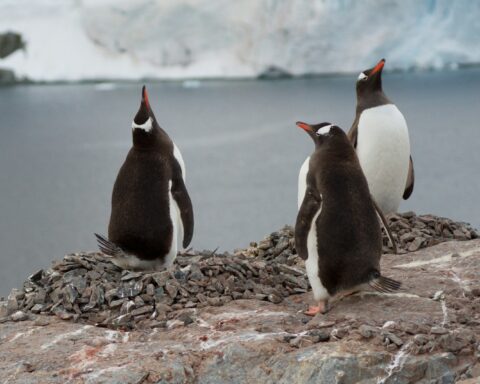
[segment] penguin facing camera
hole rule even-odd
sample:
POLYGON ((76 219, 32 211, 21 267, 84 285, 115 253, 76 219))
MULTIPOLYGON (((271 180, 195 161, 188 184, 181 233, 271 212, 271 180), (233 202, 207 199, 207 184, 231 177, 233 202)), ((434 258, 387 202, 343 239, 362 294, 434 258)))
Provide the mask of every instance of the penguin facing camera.
POLYGON ((348 136, 354 147, 369 186, 370 191, 374 199, 384 213, 397 212, 402 198, 407 200, 413 192, 414 184, 414 171, 410 148, 408 128, 404 116, 392 101, 387 98, 382 89, 382 73, 385 63, 385 58, 378 62, 376 66, 360 73, 356 85, 357 102, 355 119, 349 131, 348 136))

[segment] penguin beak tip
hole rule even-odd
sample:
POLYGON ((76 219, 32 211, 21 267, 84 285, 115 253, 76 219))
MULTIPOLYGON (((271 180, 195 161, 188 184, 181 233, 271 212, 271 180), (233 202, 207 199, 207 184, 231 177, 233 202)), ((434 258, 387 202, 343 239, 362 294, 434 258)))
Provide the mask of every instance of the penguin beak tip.
POLYGON ((149 99, 147 90, 145 85, 143 85, 142 90, 142 103, 143 101, 146 105, 149 110, 150 108, 149 99))
POLYGON ((307 132, 312 132, 312 129, 310 125, 303 122, 297 121, 296 123, 297 127, 301 128, 302 129, 307 132))
POLYGON ((374 74, 378 72, 382 71, 383 68, 385 64, 386 61, 383 57, 376 65, 373 69, 371 73, 372 74, 374 74))

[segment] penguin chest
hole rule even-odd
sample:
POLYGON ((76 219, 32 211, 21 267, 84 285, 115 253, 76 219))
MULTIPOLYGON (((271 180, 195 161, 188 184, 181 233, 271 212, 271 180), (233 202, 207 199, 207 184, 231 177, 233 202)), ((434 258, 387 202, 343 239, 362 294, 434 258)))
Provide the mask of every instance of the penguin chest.
POLYGON ((305 263, 307 274, 313 293, 314 298, 318 301, 328 299, 330 296, 327 290, 324 286, 320 278, 319 259, 318 246, 317 227, 316 222, 321 213, 323 204, 322 202, 319 209, 313 218, 310 227, 307 238, 307 245, 308 257, 305 263))
POLYGON ((382 210, 386 213, 397 211, 405 188, 409 165, 410 147, 408 129, 404 117, 395 105, 389 104, 368 109, 362 112, 358 125, 357 147, 356 151, 363 171, 366 177, 370 191, 382 210))

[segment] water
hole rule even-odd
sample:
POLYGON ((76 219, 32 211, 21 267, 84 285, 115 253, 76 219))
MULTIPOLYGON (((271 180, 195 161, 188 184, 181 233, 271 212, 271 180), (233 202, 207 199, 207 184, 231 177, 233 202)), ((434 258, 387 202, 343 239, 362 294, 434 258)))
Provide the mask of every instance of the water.
MULTIPOLYGON (((355 98, 354 87, 356 76, 296 80, 168 83, 149 84, 150 101, 159 121, 181 149, 187 168, 187 184, 195 209, 195 233, 192 247, 199 249, 232 249, 245 246, 287 223, 293 224, 296 216, 296 186, 299 167, 313 148, 310 138, 294 125, 297 120, 312 122, 331 121, 348 130, 353 119, 355 98)), ((93 232, 106 233, 110 211, 110 196, 114 180, 131 144, 131 121, 138 108, 140 97, 140 84, 85 84, 19 86, 0 88, 0 294, 6 295, 11 287, 19 285, 32 272, 69 252, 96 249, 93 232)), ((401 206, 401 210, 414 210, 420 213, 434 213, 480 225, 480 207, 477 201, 480 185, 478 174, 480 131, 480 69, 469 69, 456 72, 389 74, 384 76, 384 89, 404 113, 409 125, 416 175, 415 189, 412 197, 401 206)))

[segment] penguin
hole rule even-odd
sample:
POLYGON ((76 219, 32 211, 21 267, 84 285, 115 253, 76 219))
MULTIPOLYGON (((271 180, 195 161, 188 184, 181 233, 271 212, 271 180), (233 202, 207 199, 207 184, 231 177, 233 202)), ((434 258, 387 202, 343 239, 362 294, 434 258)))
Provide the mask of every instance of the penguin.
POLYGON ((133 144, 117 176, 112 193, 110 222, 108 228, 108 239, 95 233, 100 250, 106 255, 112 258, 112 262, 123 269, 140 270, 159 270, 171 266, 177 255, 177 241, 182 241, 184 249, 189 245, 193 237, 194 221, 193 208, 185 183, 185 165, 180 151, 168 135, 159 125, 150 105, 147 91, 144 85, 142 89, 142 97, 140 107, 132 123, 133 144))
POLYGON ((297 253, 305 262, 307 274, 317 306, 311 306, 306 314, 326 313, 329 308, 329 300, 369 287, 381 292, 390 292, 400 289, 401 283, 380 274, 380 259, 382 252, 382 235, 378 215, 385 219, 371 197, 367 182, 354 149, 344 131, 337 126, 327 123, 312 125, 297 121, 297 126, 307 132, 314 142, 315 150, 309 160, 304 182, 305 190, 295 224, 295 245, 297 253))
POLYGON ((385 214, 397 212, 402 198, 406 200, 411 196, 414 186, 414 168, 411 154, 408 128, 404 116, 392 101, 387 98, 382 89, 382 73, 385 63, 385 59, 381 59, 373 68, 361 72, 356 83, 357 102, 355 119, 348 133, 349 138, 355 149, 364 173, 367 179, 371 194, 378 205, 385 214))

